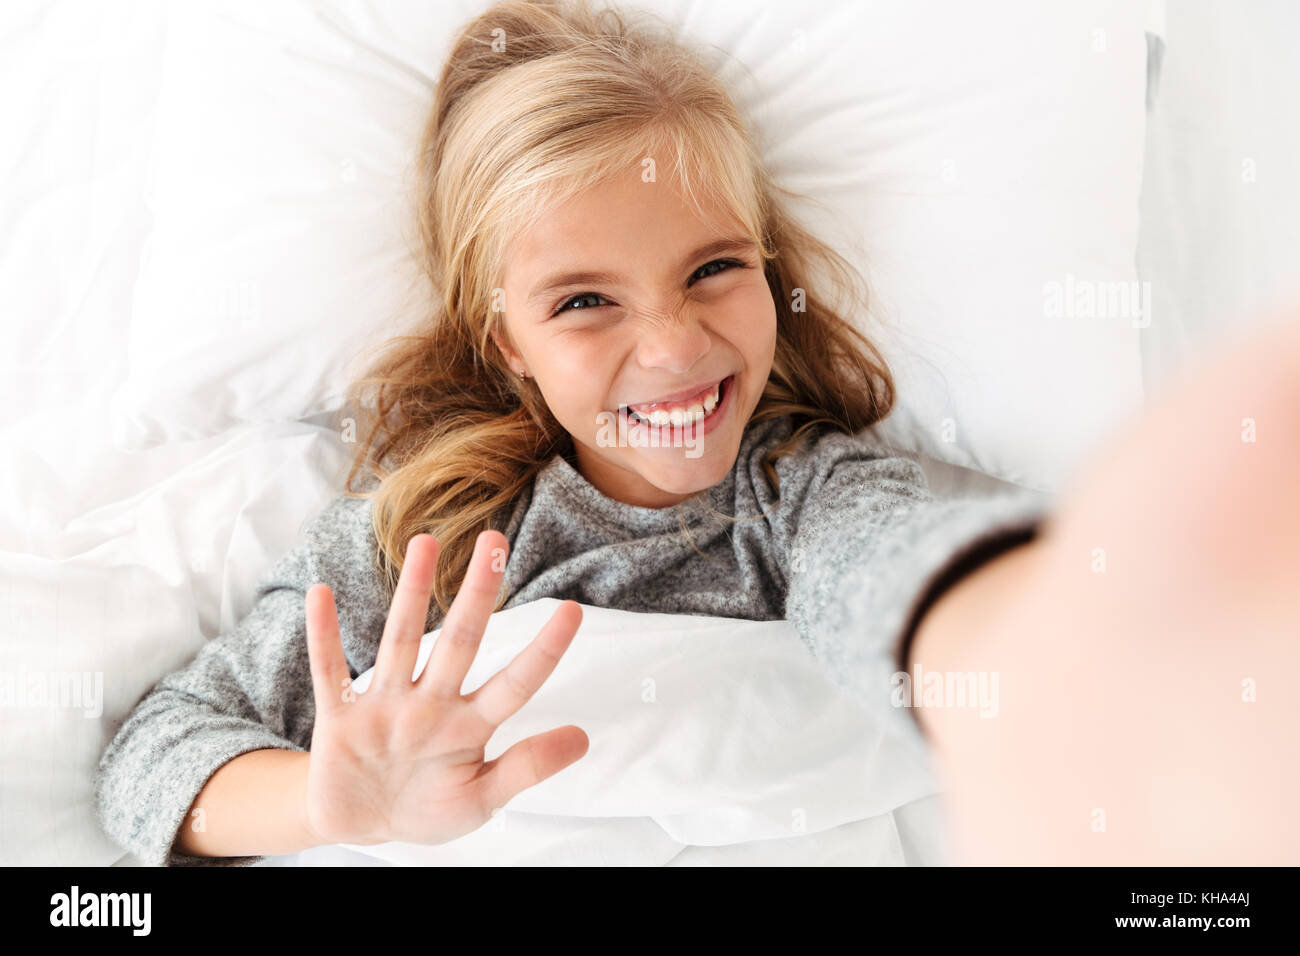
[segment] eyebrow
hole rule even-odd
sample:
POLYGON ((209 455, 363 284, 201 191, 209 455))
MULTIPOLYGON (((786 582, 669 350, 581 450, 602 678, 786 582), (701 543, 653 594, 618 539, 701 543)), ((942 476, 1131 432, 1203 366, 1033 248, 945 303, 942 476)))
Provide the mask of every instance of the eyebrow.
MULTIPOLYGON (((617 284, 625 278, 615 273, 600 271, 568 271, 554 273, 543 278, 530 292, 526 301, 530 305, 563 287, 586 284, 617 284)), ((691 263, 706 257, 712 257, 730 252, 735 253, 750 250, 757 244, 754 240, 744 237, 727 237, 709 243, 695 250, 685 257, 679 269, 685 270, 691 263)))

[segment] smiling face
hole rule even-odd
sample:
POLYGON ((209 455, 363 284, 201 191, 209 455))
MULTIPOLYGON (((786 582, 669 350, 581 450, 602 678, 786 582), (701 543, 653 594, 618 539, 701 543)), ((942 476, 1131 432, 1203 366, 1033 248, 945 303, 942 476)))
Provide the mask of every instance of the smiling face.
POLYGON ((513 368, 533 377, 553 415, 574 439, 578 470, 607 497, 642 507, 664 508, 718 483, 734 465, 746 422, 760 399, 772 365, 776 339, 776 311, 757 245, 721 208, 702 202, 706 220, 698 218, 674 186, 632 176, 595 187, 552 209, 533 229, 514 237, 505 260, 505 337, 494 330, 494 339, 513 368))

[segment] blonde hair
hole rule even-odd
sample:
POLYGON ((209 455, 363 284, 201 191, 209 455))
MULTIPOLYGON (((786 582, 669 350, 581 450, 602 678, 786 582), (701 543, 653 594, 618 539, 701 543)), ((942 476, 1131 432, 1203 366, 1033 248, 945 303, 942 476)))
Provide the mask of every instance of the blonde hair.
POLYGON ((779 491, 774 461, 795 449, 806 431, 821 423, 852 434, 887 416, 895 399, 892 377, 877 349, 837 311, 839 302, 866 310, 865 284, 850 264, 785 213, 742 116, 716 73, 661 22, 644 13, 591 8, 585 0, 507 0, 491 7, 462 27, 445 62, 422 138, 418 169, 418 225, 425 271, 441 299, 425 328, 384 342, 382 353, 348 391, 350 403, 369 420, 346 483, 347 494, 372 498, 378 562, 392 593, 410 537, 428 531, 442 544, 433 596, 444 614, 463 580, 477 534, 501 523, 541 468, 556 454, 572 455, 572 439, 553 417, 534 381, 518 379, 490 338, 502 315, 492 307, 511 235, 528 227, 546 208, 650 157, 669 157, 684 194, 698 211, 697 183, 758 241, 777 314, 777 341, 771 374, 749 423, 792 414, 797 429, 763 464, 774 493, 779 491), (353 487, 362 471, 380 484, 362 496, 353 487))

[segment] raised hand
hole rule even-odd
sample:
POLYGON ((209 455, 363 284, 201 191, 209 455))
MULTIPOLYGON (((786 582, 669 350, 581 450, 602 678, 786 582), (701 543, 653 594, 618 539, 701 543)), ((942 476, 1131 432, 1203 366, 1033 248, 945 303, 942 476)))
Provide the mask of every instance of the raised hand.
POLYGON ((304 812, 307 826, 322 843, 371 844, 392 841, 440 844, 477 829, 518 793, 557 773, 586 754, 589 739, 579 727, 568 725, 519 741, 493 761, 484 761, 485 745, 499 725, 528 701, 548 677, 573 639, 582 617, 577 602, 563 601, 532 642, 506 666, 470 695, 459 692, 474 659, 501 586, 502 571, 494 569, 493 553, 505 554, 509 544, 498 531, 480 533, 465 579, 447 614, 430 659, 418 679, 412 679, 428 613, 439 547, 432 535, 416 535, 410 541, 378 651, 372 682, 363 695, 352 690, 331 589, 316 584, 306 595, 307 638, 316 708, 304 812))

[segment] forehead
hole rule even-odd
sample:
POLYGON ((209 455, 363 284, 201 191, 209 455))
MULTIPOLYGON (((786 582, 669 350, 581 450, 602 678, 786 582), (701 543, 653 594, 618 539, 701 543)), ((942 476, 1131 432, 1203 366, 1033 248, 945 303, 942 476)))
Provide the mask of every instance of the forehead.
POLYGON ((675 183, 668 181, 642 182, 639 167, 626 176, 613 177, 541 210, 532 223, 510 237, 504 260, 507 276, 524 280, 555 269, 570 267, 600 270, 628 260, 660 254, 674 259, 688 250, 720 238, 744 232, 731 212, 710 196, 700 195, 701 216, 675 183))

